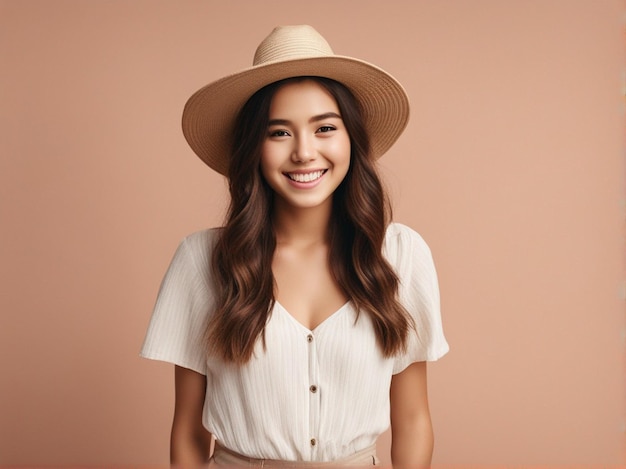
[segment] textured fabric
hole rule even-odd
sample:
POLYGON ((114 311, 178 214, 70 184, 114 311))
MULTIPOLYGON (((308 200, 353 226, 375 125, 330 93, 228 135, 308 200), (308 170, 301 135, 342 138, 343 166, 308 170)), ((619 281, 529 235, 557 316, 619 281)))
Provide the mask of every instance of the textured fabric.
POLYGON ((349 301, 313 330, 308 329, 296 320, 277 301, 266 327, 266 350, 258 343, 253 357, 245 366, 237 366, 206 356, 203 333, 214 302, 211 291, 210 257, 217 230, 206 230, 190 235, 179 246, 163 281, 141 353, 143 357, 167 361, 207 375, 207 389, 203 415, 204 425, 224 447, 253 458, 308 461, 331 461, 343 458, 372 445, 390 424, 389 391, 392 375, 400 372, 413 362, 437 360, 449 350, 443 334, 439 306, 439 294, 436 273, 429 248, 416 232, 401 224, 390 224, 386 234, 384 254, 400 278, 399 299, 415 319, 416 331, 411 332, 407 354, 385 359, 376 342, 375 334, 368 314, 361 314, 357 320, 353 305, 349 301))

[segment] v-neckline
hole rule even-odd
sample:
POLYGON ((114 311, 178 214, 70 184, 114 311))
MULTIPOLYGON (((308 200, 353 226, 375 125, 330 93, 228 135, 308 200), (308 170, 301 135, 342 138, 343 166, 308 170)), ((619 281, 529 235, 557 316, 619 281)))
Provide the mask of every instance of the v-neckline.
POLYGON ((346 301, 344 304, 318 324, 312 329, 310 329, 298 320, 277 300, 275 300, 275 306, 276 306, 285 313, 286 316, 293 322, 301 328, 307 332, 312 333, 318 330, 332 319, 339 315, 351 304, 350 300, 346 301))

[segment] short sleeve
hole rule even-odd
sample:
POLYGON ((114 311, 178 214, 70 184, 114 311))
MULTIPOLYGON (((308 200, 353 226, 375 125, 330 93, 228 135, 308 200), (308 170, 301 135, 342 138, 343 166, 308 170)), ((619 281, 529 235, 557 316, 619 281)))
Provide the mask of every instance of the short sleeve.
POLYGON ((204 336, 209 313, 213 304, 213 299, 209 289, 209 241, 208 230, 186 237, 178 247, 162 281, 140 355, 145 358, 169 362, 206 375, 206 346, 204 336))
POLYGON ((393 374, 401 372, 412 363, 420 361, 436 361, 448 352, 449 347, 444 335, 441 318, 439 289, 437 275, 430 249, 421 236, 409 227, 395 223, 388 228, 385 244, 386 254, 388 259, 395 269, 400 281, 399 292, 399 299, 415 321, 415 330, 410 330, 407 351, 395 358, 393 374))

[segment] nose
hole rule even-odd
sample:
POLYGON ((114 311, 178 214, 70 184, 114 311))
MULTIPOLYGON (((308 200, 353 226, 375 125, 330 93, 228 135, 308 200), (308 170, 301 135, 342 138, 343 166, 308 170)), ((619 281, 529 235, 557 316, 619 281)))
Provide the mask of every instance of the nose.
POLYGON ((292 160, 296 163, 306 163, 315 159, 315 154, 316 152, 314 144, 311 137, 305 135, 303 136, 299 136, 295 139, 295 143, 292 154, 292 160))

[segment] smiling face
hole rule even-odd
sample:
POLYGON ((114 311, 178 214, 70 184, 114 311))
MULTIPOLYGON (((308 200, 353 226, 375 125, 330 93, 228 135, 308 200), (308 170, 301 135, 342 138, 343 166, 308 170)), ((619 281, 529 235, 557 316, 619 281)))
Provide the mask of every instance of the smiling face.
POLYGON ((261 146, 261 171, 268 184, 275 191, 277 205, 284 204, 292 208, 304 209, 325 206, 330 208, 334 191, 344 179, 350 166, 350 139, 335 99, 326 89, 313 80, 306 79, 301 81, 288 82, 280 87, 273 96, 269 112, 269 123, 266 136, 261 146))

